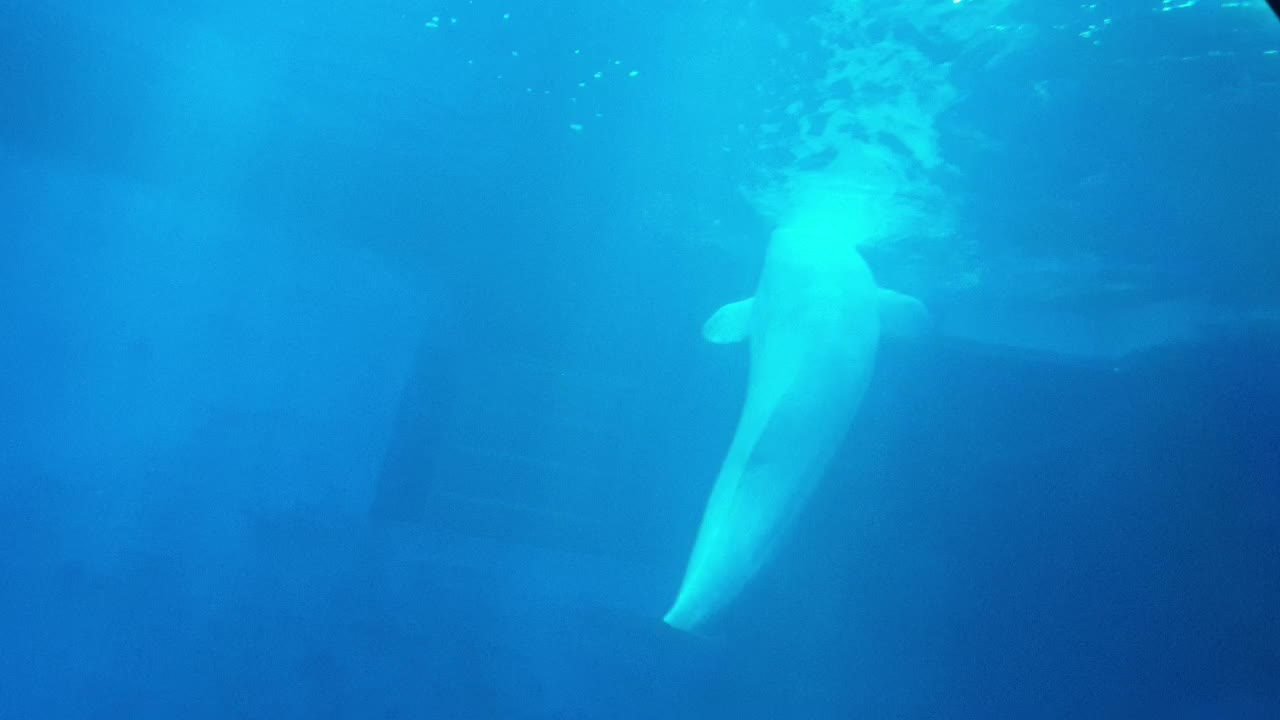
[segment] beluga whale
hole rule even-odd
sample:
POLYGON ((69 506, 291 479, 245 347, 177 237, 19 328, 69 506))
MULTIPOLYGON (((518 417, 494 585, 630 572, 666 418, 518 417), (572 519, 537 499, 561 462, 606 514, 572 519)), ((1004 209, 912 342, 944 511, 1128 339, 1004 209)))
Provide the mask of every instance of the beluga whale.
POLYGON ((750 360, 747 392, 735 433, 712 489, 679 592, 663 620, 674 628, 695 633, 733 602, 767 562, 815 490, 854 419, 872 375, 882 333, 908 336, 922 334, 929 326, 929 313, 916 298, 878 287, 845 222, 827 222, 821 213, 807 222, 790 222, 773 230, 754 297, 720 307, 703 326, 703 337, 714 344, 749 342, 750 360))

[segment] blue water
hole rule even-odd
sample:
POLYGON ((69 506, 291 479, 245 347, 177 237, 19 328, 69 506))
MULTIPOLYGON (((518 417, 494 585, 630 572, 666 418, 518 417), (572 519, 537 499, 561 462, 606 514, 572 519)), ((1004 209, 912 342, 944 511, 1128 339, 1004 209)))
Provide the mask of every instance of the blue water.
POLYGON ((955 213, 950 239, 867 251, 880 282, 925 299, 939 323, 935 338, 884 343, 868 396, 820 491, 764 573, 703 638, 663 626, 742 398, 747 354, 701 341, 699 327, 717 306, 750 294, 771 227, 742 191, 780 161, 757 134, 823 70, 810 18, 831 2, 389 2, 128 2, 0 0, 0 718, 1280 718, 1280 250, 1279 26, 1259 1, 1235 7, 1130 1, 1054 9, 1015 3, 994 47, 929 50, 951 59, 958 100, 938 121, 948 169, 937 182, 955 213))

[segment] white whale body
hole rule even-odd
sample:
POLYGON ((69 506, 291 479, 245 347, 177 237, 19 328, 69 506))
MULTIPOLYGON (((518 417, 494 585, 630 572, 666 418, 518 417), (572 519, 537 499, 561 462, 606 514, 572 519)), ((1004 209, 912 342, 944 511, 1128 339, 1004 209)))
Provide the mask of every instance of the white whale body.
POLYGON ((722 306, 703 326, 704 338, 715 343, 750 342, 750 367, 747 393, 737 428, 710 495, 680 590, 664 621, 677 629, 695 631, 731 603, 764 565, 816 487, 857 412, 872 373, 881 332, 916 336, 929 326, 928 312, 917 299, 877 287, 867 264, 847 235, 820 224, 779 228, 771 238, 755 297, 722 306))

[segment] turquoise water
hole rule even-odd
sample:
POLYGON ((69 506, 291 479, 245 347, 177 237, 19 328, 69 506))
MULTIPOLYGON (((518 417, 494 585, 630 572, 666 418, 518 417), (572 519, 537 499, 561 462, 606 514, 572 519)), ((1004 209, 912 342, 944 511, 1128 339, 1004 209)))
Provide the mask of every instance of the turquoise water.
MULTIPOLYGON (((1113 2, 1052 8, 1028 2, 602 2, 126 3, 0 0, 0 690, 0 718, 973 718, 1088 717, 1265 718, 1280 715, 1280 459, 1279 204, 1280 25, 1262 3, 1113 2), (881 337, 867 387, 810 496, 763 550, 766 562, 693 634, 665 626, 749 384, 749 351, 703 341, 700 328, 718 307, 752 295, 774 230, 814 223, 858 248, 880 286, 921 299, 933 322, 925 337, 881 337)), ((758 461, 807 446, 818 411, 791 416, 758 461)))

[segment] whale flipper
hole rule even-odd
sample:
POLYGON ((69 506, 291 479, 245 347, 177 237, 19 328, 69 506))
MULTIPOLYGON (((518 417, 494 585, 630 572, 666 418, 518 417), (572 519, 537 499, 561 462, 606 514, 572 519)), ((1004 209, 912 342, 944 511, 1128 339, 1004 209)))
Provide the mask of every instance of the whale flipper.
POLYGON ((926 307, 919 299, 891 290, 880 288, 877 291, 879 306, 879 314, 881 333, 887 336, 910 339, 925 336, 932 329, 932 319, 926 307))
POLYGON ((717 344, 729 344, 741 342, 747 338, 754 306, 754 297, 722 306, 705 322, 702 331, 703 336, 707 341, 717 344))

